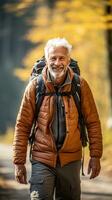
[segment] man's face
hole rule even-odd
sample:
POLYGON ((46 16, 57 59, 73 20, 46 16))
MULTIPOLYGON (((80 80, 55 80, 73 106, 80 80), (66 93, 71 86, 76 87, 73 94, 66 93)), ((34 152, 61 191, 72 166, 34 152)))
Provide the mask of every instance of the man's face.
POLYGON ((61 78, 62 77, 66 74, 67 68, 69 64, 70 60, 70 58, 68 54, 68 50, 64 47, 57 47, 49 49, 48 58, 46 62, 46 63, 48 67, 48 69, 50 73, 53 77, 55 79, 61 78))

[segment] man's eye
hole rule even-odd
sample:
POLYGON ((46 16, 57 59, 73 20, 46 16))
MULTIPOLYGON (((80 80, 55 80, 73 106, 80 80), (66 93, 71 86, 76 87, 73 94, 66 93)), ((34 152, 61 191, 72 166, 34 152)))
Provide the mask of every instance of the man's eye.
POLYGON ((64 57, 61 57, 60 60, 64 60, 64 57))
POLYGON ((52 58, 49 60, 54 61, 55 61, 55 58, 52 58))

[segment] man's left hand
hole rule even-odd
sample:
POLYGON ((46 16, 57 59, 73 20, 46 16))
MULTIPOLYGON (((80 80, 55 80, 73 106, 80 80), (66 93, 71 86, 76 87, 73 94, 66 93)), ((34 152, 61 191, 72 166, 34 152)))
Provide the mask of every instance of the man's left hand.
POLYGON ((89 160, 88 170, 88 174, 90 174, 90 179, 97 177, 99 174, 101 169, 100 160, 99 158, 95 157, 91 157, 90 162, 89 160))

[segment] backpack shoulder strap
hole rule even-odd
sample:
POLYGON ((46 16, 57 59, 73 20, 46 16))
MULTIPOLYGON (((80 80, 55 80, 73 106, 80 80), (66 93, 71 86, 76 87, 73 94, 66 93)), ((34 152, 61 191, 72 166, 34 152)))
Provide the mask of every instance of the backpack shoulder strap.
POLYGON ((84 119, 81 108, 81 92, 80 79, 79 75, 75 74, 74 75, 72 82, 72 93, 74 100, 75 101, 79 116, 79 125, 81 137, 83 147, 87 146, 88 138, 86 130, 86 128, 85 124, 84 119))
POLYGON ((81 113, 81 95, 80 80, 79 75, 75 73, 73 78, 72 81, 72 89, 71 87, 73 97, 76 104, 78 111, 80 117, 81 113))
POLYGON ((44 98, 45 88, 44 81, 42 75, 43 74, 40 74, 37 79, 36 94, 36 98, 35 107, 36 105, 35 119, 37 119, 40 107, 41 107, 42 102, 44 98))
POLYGON ((31 144, 30 153, 30 160, 31 158, 31 153, 32 145, 34 141, 35 137, 35 131, 36 123, 38 116, 41 105, 44 98, 45 87, 43 79, 41 73, 39 76, 38 74, 37 81, 36 90, 35 94, 36 98, 35 105, 35 114, 33 123, 29 138, 29 143, 31 144))

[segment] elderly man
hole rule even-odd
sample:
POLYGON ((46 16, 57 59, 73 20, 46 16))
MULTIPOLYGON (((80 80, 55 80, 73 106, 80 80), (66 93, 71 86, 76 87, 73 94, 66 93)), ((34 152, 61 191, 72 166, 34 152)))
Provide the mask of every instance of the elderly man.
MULTIPOLYGON (((31 200, 52 200, 54 195, 56 200, 80 200, 80 195, 81 191, 80 186, 80 174, 82 151, 82 145, 79 126, 78 115, 78 111, 72 95, 70 96, 49 95, 44 97, 36 122, 36 129, 35 138, 31 150, 32 158, 31 162, 32 166, 32 172, 30 180, 30 192, 31 200)), ((65 38, 55 38, 48 41, 45 47, 45 53, 46 65, 42 71, 42 75, 44 82, 46 92, 54 93, 59 92, 70 92, 73 76, 74 78, 74 73, 69 66, 70 60, 70 54, 72 47, 65 38)), ((27 184, 26 175, 26 167, 25 167, 27 148, 28 140, 33 122, 35 117, 36 105, 35 107, 36 95, 36 88, 38 88, 38 76, 34 80, 30 81, 25 91, 17 118, 13 147, 14 154, 15 174, 16 180, 20 183, 27 184)), ((90 174, 90 178, 94 178, 99 175, 100 169, 100 159, 102 155, 102 138, 100 122, 93 96, 88 83, 80 76, 81 100, 81 108, 88 133, 90 154, 90 158, 88 168, 88 173, 90 174)))

